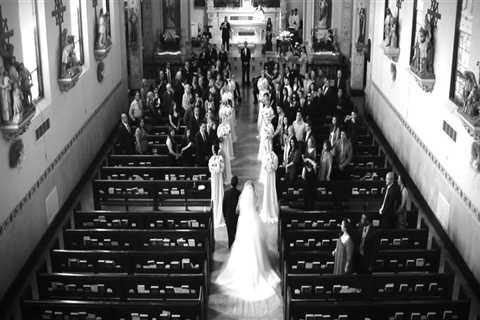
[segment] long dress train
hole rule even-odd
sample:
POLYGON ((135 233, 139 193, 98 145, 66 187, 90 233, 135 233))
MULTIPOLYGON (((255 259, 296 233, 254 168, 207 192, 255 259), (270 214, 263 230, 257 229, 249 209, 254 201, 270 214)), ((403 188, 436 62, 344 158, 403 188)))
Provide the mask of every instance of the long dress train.
POLYGON ((240 212, 235 240, 232 247, 230 255, 214 282, 218 287, 221 293, 210 296, 210 306, 215 310, 230 316, 257 317, 264 316, 282 306, 282 299, 279 293, 280 278, 272 265, 265 237, 265 231, 255 206, 255 196, 252 182, 247 182, 239 200, 239 208, 240 212))

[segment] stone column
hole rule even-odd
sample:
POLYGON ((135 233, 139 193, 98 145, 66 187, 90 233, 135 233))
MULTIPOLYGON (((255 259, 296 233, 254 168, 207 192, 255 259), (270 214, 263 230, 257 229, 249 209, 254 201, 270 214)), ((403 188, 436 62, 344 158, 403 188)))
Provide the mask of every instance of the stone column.
POLYGON ((281 29, 280 31, 282 31, 286 29, 286 27, 288 16, 287 2, 288 1, 282 0, 280 2, 280 15, 281 19, 280 23, 281 29))
POLYGON ((143 49, 142 26, 141 0, 128 0, 127 7, 129 11, 128 18, 128 27, 129 35, 127 39, 128 47, 129 84, 129 89, 139 89, 141 86, 143 75, 143 49), (130 20, 131 8, 135 14, 137 18, 136 29, 136 42, 132 43, 130 38, 130 34, 132 30, 130 20))
POLYGON ((143 58, 146 63, 152 62, 153 58, 153 54, 155 49, 154 45, 158 39, 155 37, 157 36, 154 31, 152 23, 153 23, 153 15, 152 0, 143 0, 142 5, 143 8, 142 13, 142 18, 143 40, 144 38, 143 45, 143 53, 144 57, 143 58))
MULTIPOLYGON (((363 90, 364 76, 365 60, 363 47, 357 47, 357 42, 358 36, 360 32, 359 19, 359 14, 360 8, 366 8, 366 15, 367 19, 369 19, 369 5, 368 1, 364 0, 354 0, 354 15, 353 19, 351 49, 352 54, 351 55, 350 86, 352 90, 363 90)), ((367 38, 368 32, 368 28, 365 33, 367 38)), ((367 29, 369 23, 366 21, 367 29)), ((365 43, 368 41, 365 39, 365 43)))
POLYGON ((180 45, 182 53, 187 57, 190 57, 191 53, 191 39, 190 20, 191 22, 190 15, 190 9, 192 0, 181 0, 180 3, 180 26, 181 34, 180 45))
POLYGON ((308 0, 304 0, 304 4, 303 25, 304 32, 303 33, 303 39, 305 44, 307 48, 311 48, 312 42, 312 34, 314 26, 314 1, 308 0))

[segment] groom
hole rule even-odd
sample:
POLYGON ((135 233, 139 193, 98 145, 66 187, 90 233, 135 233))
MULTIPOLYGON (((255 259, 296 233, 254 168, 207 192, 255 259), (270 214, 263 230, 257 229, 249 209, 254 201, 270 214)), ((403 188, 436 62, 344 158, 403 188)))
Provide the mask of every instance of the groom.
POLYGON ((240 192, 237 188, 238 180, 237 176, 233 176, 231 180, 231 188, 225 191, 223 201, 223 213, 226 225, 228 238, 229 249, 233 243, 235 239, 236 228, 238 219, 238 214, 237 216, 236 210, 240 192))

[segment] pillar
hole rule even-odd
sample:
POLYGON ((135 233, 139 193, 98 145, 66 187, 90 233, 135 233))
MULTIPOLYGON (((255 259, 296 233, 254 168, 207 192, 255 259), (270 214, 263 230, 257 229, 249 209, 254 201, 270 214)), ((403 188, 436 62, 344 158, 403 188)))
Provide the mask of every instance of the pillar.
MULTIPOLYGON (((354 13, 352 30, 351 53, 352 51, 351 58, 350 83, 351 90, 363 90, 364 81, 365 59, 363 47, 357 47, 357 42, 358 36, 360 32, 359 19, 359 12, 361 8, 366 8, 366 15, 367 19, 369 19, 369 6, 368 1, 364 0, 354 0, 354 13)), ((367 29, 365 33, 365 37, 367 38, 368 32, 368 26, 369 24, 367 20, 366 23, 367 29)), ((365 39, 365 43, 369 40, 365 39)))
POLYGON ((128 46, 129 86, 130 89, 138 89, 141 87, 143 75, 143 49, 142 26, 142 19, 141 0, 128 0, 126 6, 128 10, 128 17, 127 26, 129 35, 127 39, 128 46), (130 17, 132 9, 135 14, 137 18, 137 21, 135 29, 131 28, 130 17), (131 35, 132 30, 135 30, 136 42, 132 44, 130 33, 131 35))

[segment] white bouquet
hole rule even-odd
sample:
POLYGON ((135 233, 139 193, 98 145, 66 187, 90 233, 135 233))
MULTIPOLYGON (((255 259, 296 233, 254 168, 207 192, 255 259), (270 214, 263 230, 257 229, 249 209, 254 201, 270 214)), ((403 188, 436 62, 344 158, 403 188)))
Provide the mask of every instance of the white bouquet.
POLYGON ((213 155, 209 160, 208 167, 209 165, 209 170, 211 174, 218 174, 223 172, 224 168, 224 161, 222 156, 218 155, 213 155))
POLYGON ((219 117, 223 123, 223 121, 228 121, 231 119, 233 111, 233 108, 226 104, 222 104, 220 107, 219 112, 219 117))
POLYGON ((231 133, 231 129, 229 124, 227 123, 222 123, 224 122, 220 123, 217 129, 217 134, 218 138, 224 138, 231 133))
POLYGON ((227 103, 230 100, 233 104, 234 97, 233 93, 230 91, 225 91, 222 95, 221 100, 223 103, 227 103))
POLYGON ((261 129, 261 138, 266 139, 272 139, 274 134, 274 129, 273 125, 269 122, 264 122, 261 129))
POLYGON ((272 120, 275 116, 275 114, 273 110, 274 109, 269 106, 264 106, 262 109, 262 117, 265 122, 271 122, 272 120))
POLYGON ((267 152, 266 152, 263 159, 262 160, 262 164, 265 171, 269 173, 273 171, 276 171, 278 167, 278 158, 274 151, 269 151, 267 152))

